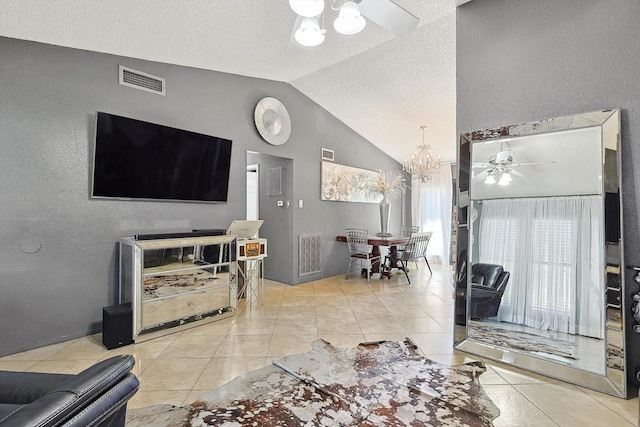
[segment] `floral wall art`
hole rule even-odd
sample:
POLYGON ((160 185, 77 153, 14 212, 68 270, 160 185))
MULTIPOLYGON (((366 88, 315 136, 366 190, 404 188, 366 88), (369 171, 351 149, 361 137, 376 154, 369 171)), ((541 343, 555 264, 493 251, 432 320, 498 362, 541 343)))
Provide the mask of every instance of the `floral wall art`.
POLYGON ((370 203, 379 203, 382 199, 382 195, 371 187, 378 180, 379 172, 323 161, 321 172, 322 176, 321 181, 321 200, 370 203))

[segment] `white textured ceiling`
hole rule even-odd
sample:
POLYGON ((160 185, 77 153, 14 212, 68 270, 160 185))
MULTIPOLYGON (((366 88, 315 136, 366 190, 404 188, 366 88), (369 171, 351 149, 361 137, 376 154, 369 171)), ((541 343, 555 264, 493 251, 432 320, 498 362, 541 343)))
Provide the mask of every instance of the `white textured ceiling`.
POLYGON ((356 35, 346 36, 336 33, 332 27, 333 16, 328 1, 325 13, 326 40, 316 48, 287 49, 296 16, 284 0, 0 0, 0 36, 36 41, 50 44, 286 82, 292 85, 399 162, 408 157, 422 140, 421 125, 427 125, 427 141, 442 160, 454 161, 456 148, 455 37, 455 7, 465 0, 393 0, 400 6, 419 18, 418 28, 406 36, 398 37, 369 21, 364 31, 356 35))

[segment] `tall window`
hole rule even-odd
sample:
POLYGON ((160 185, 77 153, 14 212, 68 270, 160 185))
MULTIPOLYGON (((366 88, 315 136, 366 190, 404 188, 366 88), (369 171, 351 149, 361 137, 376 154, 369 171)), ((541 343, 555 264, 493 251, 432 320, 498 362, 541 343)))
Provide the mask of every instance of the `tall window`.
POLYGON ((442 162, 442 170, 433 177, 432 181, 423 184, 417 179, 412 179, 411 188, 412 225, 418 225, 421 232, 429 231, 433 233, 427 248, 427 257, 443 264, 449 264, 450 260, 451 228, 451 219, 453 202, 451 164, 446 162, 442 162))
POLYGON ((603 270, 602 226, 601 222, 602 200, 601 196, 579 196, 575 197, 564 197, 506 200, 488 200, 483 202, 480 213, 478 256, 479 262, 499 264, 511 273, 498 315, 498 320, 527 325, 540 329, 579 334, 601 338, 603 334, 602 327, 603 294, 602 290, 603 270))
POLYGON ((532 309, 543 310, 549 310, 559 315, 569 315, 571 307, 570 294, 571 272, 576 260, 572 259, 572 237, 575 225, 573 221, 560 218, 534 219, 532 272, 537 275, 532 280, 531 299, 532 309), (544 283, 551 283, 559 280, 558 292, 554 294, 548 291, 548 286, 545 291, 544 283), (550 246, 556 246, 554 251, 549 250, 550 246), (552 304, 552 298, 556 300, 552 304), (551 253, 556 254, 553 258, 551 253))

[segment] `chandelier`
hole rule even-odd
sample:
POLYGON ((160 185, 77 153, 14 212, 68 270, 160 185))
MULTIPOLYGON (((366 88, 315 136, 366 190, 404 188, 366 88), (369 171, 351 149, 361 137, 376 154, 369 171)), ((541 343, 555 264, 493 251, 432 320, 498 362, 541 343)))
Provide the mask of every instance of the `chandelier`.
POLYGON ((441 159, 435 160, 431 151, 431 147, 425 143, 425 131, 428 126, 421 126, 423 133, 423 143, 417 147, 410 161, 405 160, 403 167, 403 170, 421 180, 422 184, 432 180, 434 175, 440 172, 442 168, 441 159))

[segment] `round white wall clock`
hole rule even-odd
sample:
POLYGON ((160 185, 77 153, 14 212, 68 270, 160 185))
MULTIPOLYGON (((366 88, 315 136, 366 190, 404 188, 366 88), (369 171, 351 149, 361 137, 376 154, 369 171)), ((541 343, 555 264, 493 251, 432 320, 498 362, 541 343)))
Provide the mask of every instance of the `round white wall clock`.
POLYGON ((281 145, 288 141, 291 131, 291 119, 284 105, 277 99, 270 97, 265 97, 259 101, 255 108, 254 117, 257 130, 265 141, 273 145, 281 145))

